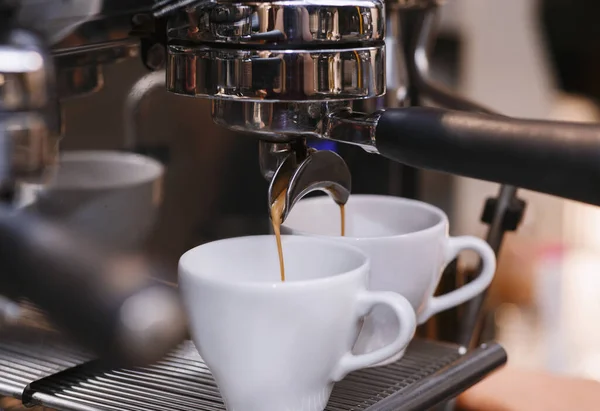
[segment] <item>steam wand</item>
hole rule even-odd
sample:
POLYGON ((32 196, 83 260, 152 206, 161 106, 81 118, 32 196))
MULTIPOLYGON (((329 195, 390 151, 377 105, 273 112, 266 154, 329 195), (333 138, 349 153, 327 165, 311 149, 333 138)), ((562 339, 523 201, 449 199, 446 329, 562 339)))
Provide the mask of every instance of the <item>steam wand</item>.
MULTIPOLYGON (((493 111, 458 95, 436 83, 429 77, 429 50, 432 45, 438 16, 438 5, 434 4, 424 10, 419 10, 412 16, 415 21, 414 30, 410 32, 407 41, 407 62, 411 79, 410 83, 420 97, 427 99, 440 107, 463 111, 495 115, 493 111)), ((496 198, 487 198, 481 218, 482 222, 489 224, 486 240, 498 257, 503 241, 505 232, 516 230, 522 219, 526 206, 525 202, 517 197, 518 188, 511 185, 502 185, 496 198)), ((467 304, 460 325, 460 331, 456 341, 465 346, 471 346, 482 342, 482 335, 485 331, 485 322, 482 318, 482 309, 487 293, 483 293, 467 304)))

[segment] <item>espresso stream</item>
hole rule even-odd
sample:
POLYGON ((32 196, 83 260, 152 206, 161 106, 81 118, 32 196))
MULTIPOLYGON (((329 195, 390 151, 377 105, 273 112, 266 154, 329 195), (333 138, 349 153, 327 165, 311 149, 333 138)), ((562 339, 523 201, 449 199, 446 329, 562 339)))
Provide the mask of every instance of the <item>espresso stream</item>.
POLYGON ((342 237, 345 236, 345 206, 344 204, 340 204, 339 206, 340 210, 341 220, 341 235, 342 237))
MULTIPOLYGON (((283 211, 285 206, 285 202, 286 190, 284 190, 276 199, 271 206, 270 214, 277 245, 280 269, 281 282, 285 282, 285 270, 281 239, 281 228, 283 211)), ((341 236, 345 236, 345 206, 340 203, 341 225, 341 236)))
POLYGON ((270 210, 274 233, 276 237, 278 252, 280 269, 281 281, 285 281, 285 271, 283 257, 280 228, 281 228, 283 209, 284 211, 286 191, 285 189, 276 199, 271 206, 271 210, 270 210))

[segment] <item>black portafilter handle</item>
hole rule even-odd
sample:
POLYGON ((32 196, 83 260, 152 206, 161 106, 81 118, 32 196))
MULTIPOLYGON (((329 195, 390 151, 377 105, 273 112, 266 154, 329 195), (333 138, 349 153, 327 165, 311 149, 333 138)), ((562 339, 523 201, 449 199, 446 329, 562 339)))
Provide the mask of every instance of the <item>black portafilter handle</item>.
POLYGON ((56 326, 78 344, 91 351, 109 364, 121 366, 144 364, 158 360, 184 338, 186 327, 185 317, 176 290, 149 278, 151 268, 145 260, 132 256, 117 255, 103 250, 79 235, 34 214, 15 211, 0 205, 0 292, 5 295, 26 297, 42 309, 56 326))
POLYGON ((415 107, 409 108, 391 109, 383 112, 377 123, 375 137, 376 147, 380 154, 395 161, 414 167, 440 171, 472 178, 507 184, 586 203, 600 205, 600 125, 589 124, 528 120, 483 114, 415 107))

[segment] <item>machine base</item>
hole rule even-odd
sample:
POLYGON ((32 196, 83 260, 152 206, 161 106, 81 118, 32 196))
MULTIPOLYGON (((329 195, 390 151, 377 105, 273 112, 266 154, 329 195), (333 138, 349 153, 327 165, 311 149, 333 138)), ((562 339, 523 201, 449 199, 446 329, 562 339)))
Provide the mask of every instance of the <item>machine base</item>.
MULTIPOLYGON (((59 410, 79 411, 104 410, 216 410, 225 410, 214 381, 191 341, 184 342, 161 362, 148 367, 116 370, 102 368, 86 354, 70 348, 58 340, 55 333, 38 329, 33 332, 29 329, 26 333, 3 330, 0 345, 0 395, 20 399, 28 406, 37 405, 59 410)), ((456 396, 505 363, 507 357, 502 347, 495 343, 486 344, 470 351, 455 345, 416 339, 411 344, 401 360, 388 366, 368 369, 353 373, 335 386, 327 410, 384 410, 413 411, 429 409, 456 396)))

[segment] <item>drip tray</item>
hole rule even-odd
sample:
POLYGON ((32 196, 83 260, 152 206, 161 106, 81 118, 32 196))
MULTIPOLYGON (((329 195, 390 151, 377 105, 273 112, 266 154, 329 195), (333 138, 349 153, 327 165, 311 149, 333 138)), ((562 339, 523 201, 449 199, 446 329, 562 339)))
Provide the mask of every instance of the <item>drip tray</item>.
MULTIPOLYGON (((26 406, 39 405, 59 410, 80 411, 108 410, 113 411, 212 411, 225 409, 210 373, 190 341, 185 342, 160 362, 146 367, 116 370, 102 369, 85 354, 47 339, 14 342, 8 341, 5 334, 0 339, 0 395, 21 399, 26 406)), ((363 370, 352 374, 336 385, 327 409, 331 411, 365 410, 374 411, 422 411, 454 397, 506 362, 506 353, 497 343, 487 344, 469 352, 457 346, 422 340, 414 340, 403 359, 389 366, 363 370)))

